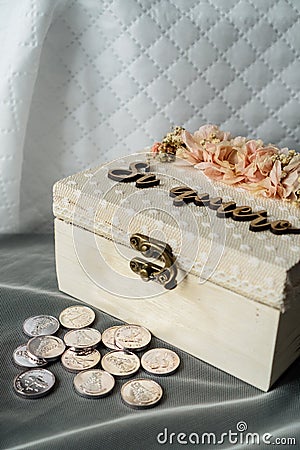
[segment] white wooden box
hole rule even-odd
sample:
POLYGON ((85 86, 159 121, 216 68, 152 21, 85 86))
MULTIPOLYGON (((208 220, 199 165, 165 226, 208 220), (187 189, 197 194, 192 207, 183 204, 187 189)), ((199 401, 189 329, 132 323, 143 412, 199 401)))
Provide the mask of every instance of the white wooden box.
POLYGON ((175 207, 168 191, 176 186, 187 185, 200 192, 208 192, 211 197, 221 196, 224 202, 232 200, 238 205, 250 205, 254 211, 264 209, 268 211, 268 221, 289 219, 295 227, 299 227, 299 213, 297 207, 274 200, 257 198, 241 190, 210 181, 198 171, 177 161, 173 163, 151 162, 151 170, 160 180, 159 186, 143 189, 137 188, 134 182, 120 183, 108 178, 108 170, 127 169, 130 162, 146 160, 144 155, 134 155, 107 165, 85 171, 57 182, 54 187, 55 243, 56 265, 59 289, 126 322, 144 325, 156 336, 264 391, 268 389, 299 355, 300 339, 299 263, 300 255, 300 234, 275 235, 268 230, 255 233, 249 230, 249 222, 236 221, 231 218, 218 218, 215 210, 190 203, 175 207), (153 281, 145 282, 129 268, 131 259, 144 256, 130 247, 130 237, 137 232, 170 244, 176 259, 178 284, 172 291, 153 281))

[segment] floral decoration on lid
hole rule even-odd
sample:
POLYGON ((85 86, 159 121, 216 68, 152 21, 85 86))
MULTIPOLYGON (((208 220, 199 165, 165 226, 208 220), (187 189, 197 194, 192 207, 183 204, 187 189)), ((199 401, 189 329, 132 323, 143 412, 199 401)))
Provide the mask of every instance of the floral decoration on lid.
POLYGON ((232 137, 230 133, 220 130, 218 126, 209 124, 201 127, 193 134, 180 127, 175 127, 174 131, 166 135, 162 142, 153 145, 152 150, 163 161, 172 161, 176 156, 186 159, 194 164, 195 168, 203 171, 205 175, 214 180, 220 181, 230 185, 234 185, 248 190, 255 194, 271 198, 275 198, 295 202, 300 206, 300 154, 287 148, 280 149, 272 144, 264 145, 262 140, 248 139, 240 136, 232 137))

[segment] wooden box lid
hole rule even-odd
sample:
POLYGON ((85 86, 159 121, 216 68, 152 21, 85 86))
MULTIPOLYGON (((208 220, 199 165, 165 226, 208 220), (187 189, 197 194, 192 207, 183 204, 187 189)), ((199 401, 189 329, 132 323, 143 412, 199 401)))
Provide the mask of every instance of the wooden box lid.
POLYGON ((169 164, 151 160, 151 170, 161 182, 158 186, 144 189, 137 188, 135 182, 120 183, 109 178, 107 171, 117 169, 128 169, 130 163, 146 161, 146 154, 142 153, 129 156, 111 163, 81 172, 58 181, 53 187, 53 210, 55 217, 127 246, 131 234, 140 233, 157 238, 169 244, 177 258, 178 266, 184 271, 198 276, 199 283, 207 279, 227 289, 240 294, 251 300, 259 302, 282 311, 291 306, 299 295, 300 277, 299 271, 300 249, 300 234, 273 234, 270 230, 255 232, 249 230, 249 222, 217 217, 216 210, 189 203, 179 207, 174 206, 170 191, 173 187, 187 185, 199 193, 207 192, 211 198, 221 196, 224 202, 234 201, 237 206, 250 206, 254 211, 268 210, 268 221, 287 220, 295 227, 300 228, 300 209, 287 202, 254 196, 247 191, 210 180, 201 172, 179 159, 169 164))

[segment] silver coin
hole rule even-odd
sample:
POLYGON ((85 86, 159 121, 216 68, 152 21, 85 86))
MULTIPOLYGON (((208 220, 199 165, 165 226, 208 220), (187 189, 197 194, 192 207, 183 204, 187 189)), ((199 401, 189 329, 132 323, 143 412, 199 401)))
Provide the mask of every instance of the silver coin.
POLYGON ((69 331, 65 334, 64 339, 65 344, 75 350, 87 349, 87 348, 91 349, 95 347, 100 343, 101 339, 101 334, 98 330, 91 328, 86 328, 82 329, 77 329, 69 331))
POLYGON ((24 344, 16 348, 13 354, 13 360, 15 364, 21 367, 34 368, 42 367, 46 365, 48 363, 45 359, 33 357, 33 355, 29 355, 27 351, 27 346, 28 345, 24 344))
POLYGON ((175 352, 165 348, 155 348, 148 351, 142 356, 141 361, 142 367, 148 372, 157 375, 168 375, 176 371, 180 364, 180 358, 175 352))
POLYGON ((139 370, 140 366, 140 359, 135 354, 126 352, 119 350, 114 350, 104 355, 101 362, 102 368, 116 377, 125 378, 130 376, 134 374, 139 370))
POLYGON ((83 397, 92 398, 97 398, 102 397, 108 395, 115 385, 115 381, 113 376, 107 372, 99 369, 94 369, 81 372, 76 375, 74 379, 74 387, 77 393, 83 397))
POLYGON ((120 326, 112 326, 114 327, 107 328, 102 334, 102 341, 104 345, 108 348, 113 350, 118 349, 118 348, 115 341, 115 336, 116 330, 120 328, 120 326))
POLYGON ((150 379, 135 379, 127 382, 122 386, 121 391, 121 396, 123 401, 129 406, 136 409, 153 407, 161 400, 163 393, 162 387, 156 382, 150 379))
POLYGON ((143 327, 142 326, 129 324, 129 325, 120 326, 120 329, 116 330, 115 337, 116 345, 122 348, 134 351, 138 351, 142 350, 147 347, 151 340, 151 335, 150 331, 143 327))
POLYGON ((24 333, 29 336, 33 337, 41 335, 50 335, 55 334, 58 330, 60 325, 58 320, 54 317, 49 315, 40 315, 36 316, 30 317, 24 321, 23 328, 24 333))
POLYGON ((35 357, 42 358, 49 360, 54 359, 60 356, 65 350, 65 345, 61 339, 55 336, 38 336, 29 340, 27 344, 27 352, 35 357))
POLYGON ((48 370, 44 369, 33 369, 24 372, 20 374, 15 378, 14 383, 14 388, 17 394, 23 397, 28 398, 38 398, 48 394, 50 390, 54 387, 55 381, 55 377, 53 373, 48 370))
POLYGON ((82 328, 87 327, 93 323, 95 319, 95 315, 94 311, 90 308, 85 306, 71 306, 62 311, 59 317, 59 321, 65 328, 72 329, 78 329, 82 328))
POLYGON ((68 348, 63 354, 61 358, 61 361, 64 367, 68 370, 74 372, 91 369, 93 368, 100 362, 101 356, 98 350, 92 350, 87 352, 81 351, 83 352, 76 352, 68 348))

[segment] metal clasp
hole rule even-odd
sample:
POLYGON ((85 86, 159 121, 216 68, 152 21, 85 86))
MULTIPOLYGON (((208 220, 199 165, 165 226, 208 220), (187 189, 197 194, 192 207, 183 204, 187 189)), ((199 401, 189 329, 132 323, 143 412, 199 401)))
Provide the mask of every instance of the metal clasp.
POLYGON ((152 280, 162 285, 169 290, 174 289, 177 285, 176 277, 177 275, 176 258, 173 254, 171 247, 167 244, 163 242, 138 233, 136 233, 130 237, 130 244, 132 248, 142 253, 145 257, 157 259, 164 262, 164 268, 156 264, 140 258, 133 258, 130 262, 130 267, 132 271, 140 275, 140 276, 144 281, 148 281, 152 280))

